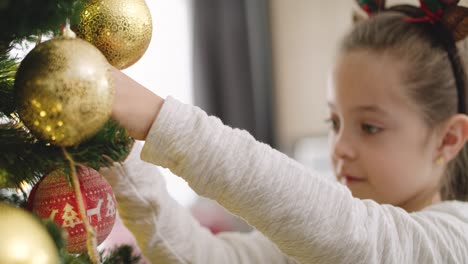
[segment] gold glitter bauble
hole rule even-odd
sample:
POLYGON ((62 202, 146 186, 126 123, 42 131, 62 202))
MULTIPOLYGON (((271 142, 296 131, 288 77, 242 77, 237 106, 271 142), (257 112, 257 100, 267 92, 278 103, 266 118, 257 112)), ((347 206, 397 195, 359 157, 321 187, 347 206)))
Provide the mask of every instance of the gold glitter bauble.
POLYGON ((31 264, 48 264, 59 263, 58 251, 52 239, 43 225, 29 213, 21 209, 10 206, 0 202, 0 263, 31 264))
POLYGON ((142 57, 149 45, 152 34, 152 20, 150 12, 144 0, 88 0, 80 16, 80 22, 76 28, 77 35, 95 45, 105 56, 108 60, 110 64, 119 69, 123 69, 132 65, 142 57))
POLYGON ((37 46, 22 60, 16 76, 15 85, 18 100, 17 107, 21 119, 36 137, 58 146, 72 146, 95 134, 109 118, 111 112, 114 95, 114 88, 111 67, 100 51, 86 41, 76 38, 62 36, 42 43, 37 46))

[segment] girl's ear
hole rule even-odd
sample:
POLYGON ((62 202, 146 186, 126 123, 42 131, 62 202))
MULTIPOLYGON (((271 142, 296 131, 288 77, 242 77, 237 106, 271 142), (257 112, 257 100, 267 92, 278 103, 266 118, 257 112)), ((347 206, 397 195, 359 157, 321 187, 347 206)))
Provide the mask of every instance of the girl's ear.
POLYGON ((456 114, 447 121, 444 126, 442 131, 440 144, 439 147, 439 155, 443 156, 446 161, 450 161, 456 157, 459 152, 465 144, 468 138, 468 116, 464 114, 456 114))

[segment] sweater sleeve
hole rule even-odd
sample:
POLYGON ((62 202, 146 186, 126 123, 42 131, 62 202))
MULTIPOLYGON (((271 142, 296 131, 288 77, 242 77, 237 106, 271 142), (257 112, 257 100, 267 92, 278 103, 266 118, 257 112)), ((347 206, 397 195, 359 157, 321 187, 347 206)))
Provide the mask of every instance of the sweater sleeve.
POLYGON ((468 244, 467 235, 467 221, 446 212, 423 211, 415 214, 410 214, 399 208, 387 205, 379 205, 370 200, 361 200, 354 198, 345 186, 317 176, 303 166, 267 145, 258 142, 246 132, 223 125, 218 118, 208 116, 199 108, 183 104, 169 97, 164 104, 148 135, 142 154, 144 160, 166 167, 176 174, 186 179, 190 186, 199 194, 215 200, 232 212, 242 217, 276 244, 285 253, 303 263, 454 263, 467 261, 468 244))
POLYGON ((261 263, 288 264, 297 263, 292 259, 284 255, 270 240, 257 231, 246 233, 227 232, 214 235, 207 229, 201 226, 188 210, 180 205, 168 194, 164 179, 157 166, 143 161, 139 158, 142 146, 138 141, 126 161, 122 164, 115 163, 113 167, 100 169, 100 173, 110 182, 116 197, 118 210, 123 222, 134 235, 144 256, 153 263, 192 263, 196 264, 239 263, 261 263))

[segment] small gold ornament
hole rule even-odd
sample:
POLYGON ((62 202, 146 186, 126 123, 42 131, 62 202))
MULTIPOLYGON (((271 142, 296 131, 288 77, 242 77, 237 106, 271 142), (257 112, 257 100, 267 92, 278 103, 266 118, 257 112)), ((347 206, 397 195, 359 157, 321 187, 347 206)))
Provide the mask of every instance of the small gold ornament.
POLYGON ((36 137, 58 146, 72 146, 93 135, 100 129, 109 118, 111 112, 114 95, 114 91, 111 67, 100 51, 86 41, 73 37, 74 33, 68 29, 64 35, 39 44, 22 60, 16 76, 15 85, 18 100, 17 105, 20 118, 36 137))
POLYGON ((88 0, 80 16, 80 22, 76 28, 77 35, 95 45, 105 56, 108 60, 110 64, 119 69, 124 69, 132 65, 142 57, 149 45, 152 34, 152 20, 150 12, 144 0, 88 0))
POLYGON ((0 202, 0 263, 35 264, 44 264, 59 263, 58 251, 52 239, 44 227, 29 213, 21 209, 10 206, 0 202))

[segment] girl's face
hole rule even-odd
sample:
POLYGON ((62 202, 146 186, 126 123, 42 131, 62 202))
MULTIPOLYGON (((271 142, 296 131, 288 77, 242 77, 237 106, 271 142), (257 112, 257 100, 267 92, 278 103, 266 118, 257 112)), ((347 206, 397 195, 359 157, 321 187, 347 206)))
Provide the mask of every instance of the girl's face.
POLYGON ((417 210, 440 200, 439 192, 442 169, 434 163, 437 157, 437 140, 435 134, 428 128, 416 106, 409 98, 402 84, 403 63, 385 55, 377 55, 363 51, 355 51, 342 55, 337 62, 328 91, 328 100, 330 112, 330 142, 333 168, 338 180, 348 186, 354 196, 363 199, 372 199, 378 202, 399 206, 409 211, 417 210))

